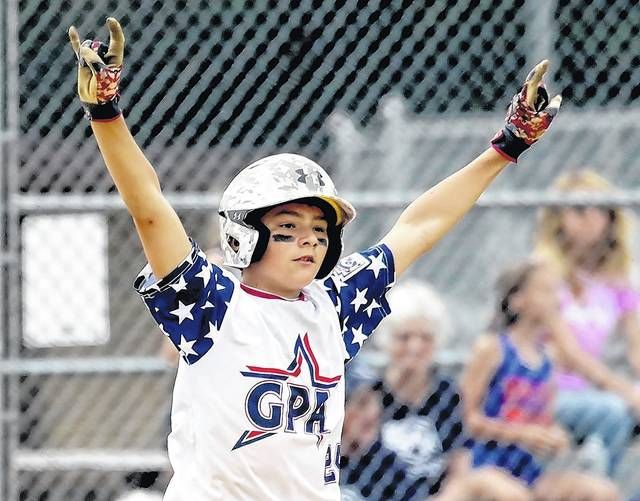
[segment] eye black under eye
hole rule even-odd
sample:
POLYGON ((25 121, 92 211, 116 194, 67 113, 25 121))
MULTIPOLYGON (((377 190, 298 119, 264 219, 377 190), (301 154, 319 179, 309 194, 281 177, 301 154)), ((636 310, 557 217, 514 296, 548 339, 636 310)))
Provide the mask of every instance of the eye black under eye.
POLYGON ((278 242, 287 242, 293 240, 293 236, 287 235, 277 234, 273 234, 272 236, 272 240, 278 242))

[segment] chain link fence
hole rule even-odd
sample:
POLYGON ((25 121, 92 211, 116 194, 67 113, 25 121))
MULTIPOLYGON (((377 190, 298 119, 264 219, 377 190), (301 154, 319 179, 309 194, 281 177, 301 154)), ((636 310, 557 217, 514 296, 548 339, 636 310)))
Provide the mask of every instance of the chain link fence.
POLYGON ((537 207, 563 201, 545 191, 560 170, 590 165, 621 187, 613 200, 635 212, 640 203, 640 144, 635 139, 640 131, 640 7, 636 0, 373 0, 230 0, 210 2, 24 0, 3 6, 3 127, 3 235, 2 366, 3 459, 2 500, 112 500, 130 487, 151 485, 161 491, 167 478, 165 448, 173 373, 172 363, 161 357, 163 339, 130 284, 145 261, 132 224, 117 197, 75 95, 75 62, 65 31, 73 23, 82 36, 106 38, 105 17, 119 18, 127 36, 122 97, 127 123, 157 171, 165 192, 177 208, 188 232, 205 247, 216 245, 215 211, 221 190, 238 170, 261 155, 288 151, 306 154, 328 168, 338 187, 359 209, 358 221, 346 232, 346 252, 362 248, 380 239, 406 204, 419 193, 478 155, 501 122, 504 110, 531 66, 547 56, 552 62, 547 86, 564 96, 563 109, 549 136, 498 179, 480 203, 437 248, 410 271, 436 285, 455 314, 455 334, 446 348, 457 364, 488 319, 489 290, 499 268, 530 253, 537 207), (19 124, 10 122, 11 106, 17 106, 19 124), (60 219, 64 215, 78 231, 69 232, 60 219), (40 328, 28 327, 40 314, 40 328))

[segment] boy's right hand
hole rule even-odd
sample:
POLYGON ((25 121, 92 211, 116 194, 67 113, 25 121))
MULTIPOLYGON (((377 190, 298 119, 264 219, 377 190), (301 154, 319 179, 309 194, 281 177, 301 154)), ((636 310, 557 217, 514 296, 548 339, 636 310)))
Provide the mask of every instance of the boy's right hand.
POLYGON ((81 43, 78 33, 74 26, 69 27, 69 36, 71 44, 78 61, 78 72, 77 91, 89 120, 110 121, 120 116, 121 112, 118 105, 119 97, 119 86, 123 61, 125 39, 121 26, 115 18, 108 18, 107 23, 110 34, 109 46, 97 40, 86 40, 81 43))

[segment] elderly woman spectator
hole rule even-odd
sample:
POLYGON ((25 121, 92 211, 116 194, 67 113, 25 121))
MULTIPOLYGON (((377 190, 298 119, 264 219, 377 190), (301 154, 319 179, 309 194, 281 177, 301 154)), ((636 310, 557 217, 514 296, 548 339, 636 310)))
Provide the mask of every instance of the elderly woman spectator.
MULTIPOLYGON (((516 501, 530 499, 523 485, 495 467, 471 471, 468 451, 463 447, 468 444, 462 424, 460 397, 454 382, 436 370, 435 357, 437 343, 449 333, 447 308, 436 292, 427 284, 415 281, 397 285, 388 296, 393 313, 384 320, 375 336, 387 359, 381 378, 368 377, 368 384, 348 396, 342 444, 343 466, 342 480, 347 490, 357 490, 361 497, 372 499, 421 500, 430 495, 439 500, 468 500, 488 499, 516 501)), ((347 387, 354 375, 358 370, 352 369, 347 374, 347 387)))

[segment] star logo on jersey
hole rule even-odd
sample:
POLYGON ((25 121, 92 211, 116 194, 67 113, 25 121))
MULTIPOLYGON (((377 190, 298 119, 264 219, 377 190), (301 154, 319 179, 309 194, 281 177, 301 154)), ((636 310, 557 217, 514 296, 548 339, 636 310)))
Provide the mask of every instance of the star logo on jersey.
POLYGON ((294 355, 292 360, 285 369, 274 367, 267 367, 248 365, 246 371, 240 371, 244 377, 260 379, 249 391, 245 401, 245 413, 253 428, 244 431, 232 449, 234 450, 267 438, 281 431, 288 433, 296 433, 296 423, 304 420, 303 433, 316 436, 318 443, 330 432, 325 427, 325 405, 329 398, 331 389, 338 384, 342 376, 326 376, 322 374, 316 357, 309 342, 308 334, 297 337, 293 351, 294 355), (306 367, 309 374, 310 386, 300 384, 297 380, 306 367))

